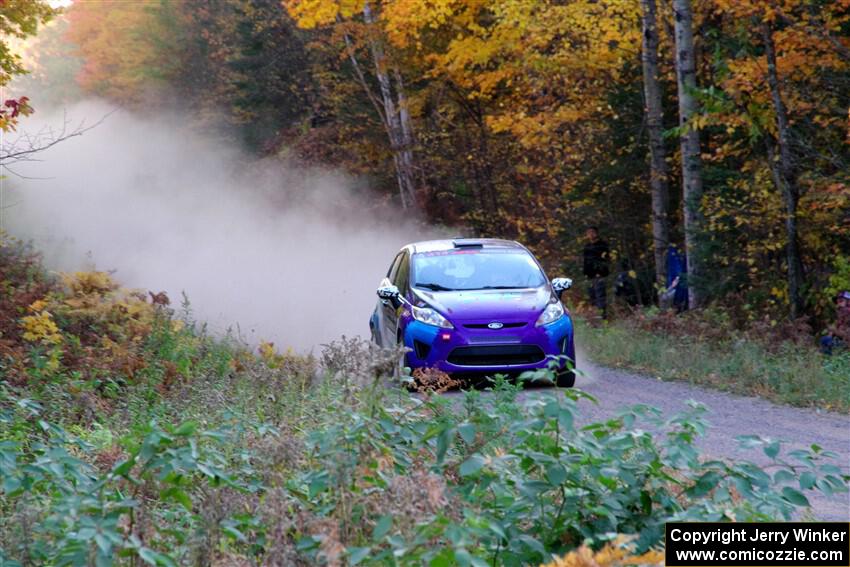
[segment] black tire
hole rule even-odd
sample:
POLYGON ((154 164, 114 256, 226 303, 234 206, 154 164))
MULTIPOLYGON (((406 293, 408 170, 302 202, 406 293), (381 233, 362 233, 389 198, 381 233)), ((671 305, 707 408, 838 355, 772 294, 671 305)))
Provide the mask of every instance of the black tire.
POLYGON ((566 388, 572 388, 575 383, 575 372, 570 370, 571 371, 562 371, 557 373, 556 379, 556 383, 557 387, 566 388))

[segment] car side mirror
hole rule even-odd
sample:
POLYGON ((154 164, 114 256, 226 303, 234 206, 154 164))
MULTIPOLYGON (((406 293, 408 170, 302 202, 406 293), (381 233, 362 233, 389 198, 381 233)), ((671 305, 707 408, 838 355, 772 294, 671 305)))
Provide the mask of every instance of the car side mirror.
POLYGON ((559 298, 560 299, 562 293, 572 287, 573 281, 572 279, 564 277, 560 277, 552 279, 551 284, 554 291, 559 298))
POLYGON ((381 300, 385 302, 388 301, 392 303, 394 307, 398 307, 401 302, 399 289, 394 285, 385 285, 387 286, 382 286, 377 289, 377 294, 381 300))

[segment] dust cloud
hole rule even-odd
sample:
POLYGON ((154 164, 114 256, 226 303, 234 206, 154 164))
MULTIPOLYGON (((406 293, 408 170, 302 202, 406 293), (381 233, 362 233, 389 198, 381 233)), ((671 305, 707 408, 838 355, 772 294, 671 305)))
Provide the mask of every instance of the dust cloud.
MULTIPOLYGON (((364 184, 338 173, 283 164, 280 160, 255 161, 227 144, 205 138, 184 127, 178 117, 144 118, 119 110, 109 115, 100 126, 38 155, 39 162, 20 164, 3 181, 4 200, 3 225, 12 236, 31 241, 44 255, 48 268, 65 271, 96 268, 115 272, 115 278, 128 287, 167 292, 176 305, 185 291, 197 320, 207 322, 215 333, 234 328, 246 341, 272 340, 281 349, 292 347, 302 352, 343 335, 368 337, 368 319, 375 304, 375 288, 397 250, 407 242, 426 237, 426 230, 406 220, 400 212, 377 212, 364 184)), ((91 124, 111 111, 102 103, 89 101, 69 108, 65 113, 72 126, 84 120, 91 124)), ((37 133, 44 125, 61 126, 65 118, 61 112, 26 119, 18 130, 37 133)))

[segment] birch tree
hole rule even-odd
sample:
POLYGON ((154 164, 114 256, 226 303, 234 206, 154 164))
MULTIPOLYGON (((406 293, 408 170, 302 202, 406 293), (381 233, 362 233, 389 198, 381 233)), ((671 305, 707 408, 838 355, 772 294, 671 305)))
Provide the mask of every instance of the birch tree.
POLYGON ((656 0, 641 0, 642 22, 642 62, 645 109, 650 155, 650 179, 652 203, 652 231, 656 281, 664 283, 666 272, 665 260, 667 247, 669 243, 669 227, 668 208, 669 204, 668 173, 663 137, 663 109, 658 64, 658 39, 656 0))
POLYGON ((673 0, 675 45, 676 49, 675 58, 678 93, 684 222, 689 290, 689 308, 699 307, 703 299, 699 289, 699 278, 703 276, 697 244, 701 221, 701 203, 703 191, 701 164, 699 131, 690 121, 696 111, 696 100, 694 94, 696 87, 696 71, 693 36, 693 14, 690 0, 673 0))
POLYGON ((418 209, 416 174, 417 169, 414 151, 414 131, 400 70, 392 65, 387 55, 373 6, 367 0, 358 7, 356 1, 343 7, 335 2, 327 0, 290 0, 284 4, 300 27, 313 28, 324 25, 337 25, 343 38, 347 57, 351 63, 358 81, 378 114, 387 136, 392 155, 402 208, 409 209, 418 209), (377 85, 377 94, 359 58, 360 37, 364 38, 363 45, 369 52, 374 70, 374 81, 377 85), (364 29, 355 39, 351 33, 353 18, 358 11, 362 16, 364 29))

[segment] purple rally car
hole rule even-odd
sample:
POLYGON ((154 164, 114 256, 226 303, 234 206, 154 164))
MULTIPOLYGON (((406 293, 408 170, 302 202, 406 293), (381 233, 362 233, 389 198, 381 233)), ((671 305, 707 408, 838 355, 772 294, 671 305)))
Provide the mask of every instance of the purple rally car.
POLYGON ((572 319, 560 301, 560 294, 571 286, 571 279, 559 278, 549 281, 534 256, 518 242, 493 239, 456 239, 420 242, 407 245, 397 254, 378 290, 379 301, 370 321, 372 339, 380 345, 391 346, 402 342, 409 350, 401 364, 410 368, 431 367, 455 375, 519 374, 524 371, 555 367, 558 386, 572 387, 575 379, 573 368, 575 357, 572 319))

